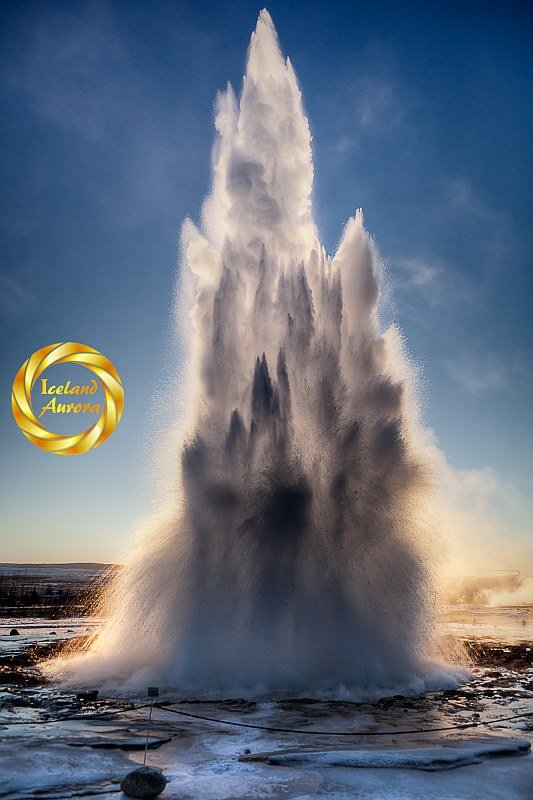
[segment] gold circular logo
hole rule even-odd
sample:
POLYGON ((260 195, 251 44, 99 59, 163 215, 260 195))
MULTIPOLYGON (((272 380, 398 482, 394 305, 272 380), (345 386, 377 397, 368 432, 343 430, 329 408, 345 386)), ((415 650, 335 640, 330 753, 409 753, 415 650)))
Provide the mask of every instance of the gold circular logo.
MULTIPOLYGON (((12 389, 12 408, 15 420, 22 433, 35 445, 44 450, 61 455, 72 455, 86 452, 102 444, 116 428, 122 415, 124 404, 124 391, 119 374, 111 362, 102 354, 93 348, 79 343, 69 342, 62 342, 46 346, 32 354, 22 365, 16 375, 12 389), (54 365, 72 363, 86 367, 96 375, 103 390, 104 396, 101 412, 96 422, 83 432, 73 435, 64 435, 51 432, 38 420, 33 411, 31 393, 36 381, 46 369, 54 365)), ((95 405, 81 403, 76 396, 77 402, 66 407, 69 410, 85 410, 84 404, 90 406, 90 411, 94 411, 95 405)), ((91 393, 97 389, 97 382, 93 380, 94 388, 84 387, 75 387, 64 394, 76 394, 75 389, 81 390, 86 388, 91 393)))

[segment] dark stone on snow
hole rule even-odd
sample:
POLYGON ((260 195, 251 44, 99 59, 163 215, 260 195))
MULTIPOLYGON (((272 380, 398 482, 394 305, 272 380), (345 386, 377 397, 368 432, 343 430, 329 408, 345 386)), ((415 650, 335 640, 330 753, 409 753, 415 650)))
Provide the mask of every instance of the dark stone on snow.
POLYGON ((96 700, 99 694, 99 690, 89 690, 91 691, 81 692, 76 694, 76 698, 81 702, 91 702, 96 700))
POLYGON ((120 785, 122 791, 125 795, 143 800, 154 800, 164 789, 166 785, 166 780, 164 776, 160 771, 150 767, 144 766, 135 769, 128 773, 122 780, 120 785))

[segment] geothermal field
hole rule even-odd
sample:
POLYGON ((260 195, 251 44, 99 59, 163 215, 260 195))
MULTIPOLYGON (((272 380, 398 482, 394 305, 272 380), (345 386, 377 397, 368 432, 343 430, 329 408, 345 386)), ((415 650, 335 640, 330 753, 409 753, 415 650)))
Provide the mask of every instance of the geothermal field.
POLYGON ((532 740, 532 659, 533 605, 497 606, 486 603, 468 604, 458 600, 447 605, 437 631, 442 640, 462 648, 462 661, 469 663, 470 677, 459 687, 409 696, 400 693, 372 700, 297 698, 273 692, 253 699, 222 698, 211 700, 186 698, 181 690, 162 688, 150 722, 147 691, 100 689, 95 697, 96 685, 65 686, 46 679, 41 665, 63 649, 85 647, 102 628, 102 620, 89 615, 78 617, 17 616, 0 620, 0 750, 1 796, 11 800, 120 796, 120 780, 133 768, 143 763, 147 742, 147 765, 161 769, 169 782, 162 797, 178 799, 227 800, 273 797, 306 800, 325 797, 340 800, 357 797, 379 800, 386 798, 445 798, 476 799, 482 795, 490 799, 531 797, 533 766, 529 750, 532 740), (19 635, 9 635, 15 627, 19 635))
POLYGON ((533 796, 533 718, 532 609, 521 573, 508 584, 506 603, 499 603, 490 580, 451 591, 442 581, 440 532, 435 498, 441 479, 442 455, 419 417, 420 388, 399 328, 382 326, 379 313, 383 270, 376 244, 365 229, 361 209, 347 221, 336 253, 329 257, 320 241, 312 206, 313 168, 310 132, 293 66, 282 54, 271 17, 263 10, 252 38, 240 97, 230 87, 217 98, 212 187, 202 209, 200 228, 185 220, 174 316, 181 359, 167 379, 174 393, 174 421, 161 447, 160 472, 170 488, 140 532, 127 562, 111 575, 98 565, 71 565, 68 577, 41 565, 39 586, 25 575, 4 580, 6 614, 0 621, 0 741, 0 798, 117 797, 121 778, 140 762, 161 769, 168 782, 163 797, 215 800, 238 798, 375 798, 525 798, 533 796))

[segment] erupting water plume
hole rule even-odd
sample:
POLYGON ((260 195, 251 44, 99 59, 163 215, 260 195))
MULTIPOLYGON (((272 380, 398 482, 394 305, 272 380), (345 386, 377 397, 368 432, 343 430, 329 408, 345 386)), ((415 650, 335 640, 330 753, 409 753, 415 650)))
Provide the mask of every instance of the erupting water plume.
POLYGON ((134 687, 154 680, 199 696, 248 696, 276 690, 301 695, 357 697, 400 689, 423 690, 438 679, 431 658, 436 586, 431 573, 431 504, 435 450, 418 418, 414 373, 405 354, 400 333, 393 327, 381 332, 377 316, 381 267, 375 245, 364 229, 361 211, 348 221, 336 255, 329 259, 319 241, 310 206, 313 172, 308 124, 293 67, 281 54, 271 17, 263 10, 252 38, 240 102, 229 88, 217 101, 213 188, 204 206, 202 233, 189 220, 184 223, 179 317, 185 330, 192 315, 188 376, 191 415, 175 456, 181 458, 173 499, 152 524, 111 590, 109 621, 89 654, 71 663, 79 680, 107 675, 134 687))

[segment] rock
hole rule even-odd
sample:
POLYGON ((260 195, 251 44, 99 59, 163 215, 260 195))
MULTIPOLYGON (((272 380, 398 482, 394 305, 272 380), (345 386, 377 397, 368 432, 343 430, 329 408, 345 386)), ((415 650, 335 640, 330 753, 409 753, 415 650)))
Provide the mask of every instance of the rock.
POLYGON ((122 791, 125 795, 137 798, 141 800, 152 800, 164 791, 166 784, 166 780, 163 774, 158 770, 151 767, 143 766, 131 771, 123 778, 120 785, 122 791))
POLYGON ((32 707, 32 704, 22 697, 18 696, 13 696, 11 700, 13 707, 17 707, 28 708, 32 707))
POLYGON ((99 690, 89 690, 89 691, 78 693, 76 695, 77 699, 81 702, 91 702, 96 700, 99 694, 99 690))
POLYGON ((12 636, 16 636, 20 635, 18 630, 16 628, 12 628, 9 635, 12 636))

